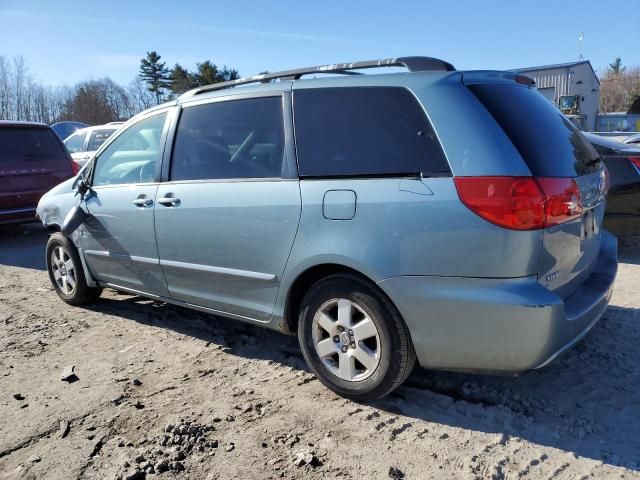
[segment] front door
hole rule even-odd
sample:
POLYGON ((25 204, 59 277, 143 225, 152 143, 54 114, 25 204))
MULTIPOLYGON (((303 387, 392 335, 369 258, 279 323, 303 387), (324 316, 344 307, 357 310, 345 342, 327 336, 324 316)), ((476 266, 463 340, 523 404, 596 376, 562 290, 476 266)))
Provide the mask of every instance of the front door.
POLYGON ((160 260, 167 282, 170 296, 181 301, 260 321, 267 321, 272 313, 281 279, 296 233, 301 210, 300 190, 291 152, 286 152, 285 131, 283 124, 283 96, 273 96, 217 102, 184 107, 177 127, 168 181, 160 184, 156 196, 156 231, 160 260))
POLYGON ((100 282, 156 295, 167 295, 166 284, 160 267, 154 227, 154 201, 158 187, 156 181, 156 168, 161 157, 164 140, 164 128, 167 112, 161 112, 145 117, 122 132, 97 156, 92 179, 92 192, 87 195, 85 200, 87 209, 91 216, 80 231, 82 247, 87 264, 94 278, 100 282))

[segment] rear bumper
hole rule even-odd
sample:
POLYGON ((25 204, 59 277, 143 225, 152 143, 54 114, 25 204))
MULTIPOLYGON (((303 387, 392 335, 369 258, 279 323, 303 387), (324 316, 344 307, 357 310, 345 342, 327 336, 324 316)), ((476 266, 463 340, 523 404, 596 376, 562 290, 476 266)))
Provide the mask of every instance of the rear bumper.
POLYGON ((33 222, 37 220, 36 213, 36 206, 30 207, 11 209, 0 210, 0 225, 7 224, 26 223, 33 222))
POLYGON ((608 305, 617 271, 617 245, 615 237, 603 230, 599 259, 594 271, 578 290, 564 300, 540 284, 535 276, 512 279, 495 279, 436 277, 395 277, 382 281, 378 284, 390 297, 401 313, 410 331, 420 365, 425 368, 510 374, 514 374, 544 366, 584 336, 598 320, 608 305))

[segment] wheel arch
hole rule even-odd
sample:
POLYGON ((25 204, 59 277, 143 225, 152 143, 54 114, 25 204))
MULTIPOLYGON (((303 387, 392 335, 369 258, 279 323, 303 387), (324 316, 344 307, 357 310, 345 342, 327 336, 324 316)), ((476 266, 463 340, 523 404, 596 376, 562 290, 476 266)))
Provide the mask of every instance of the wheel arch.
POLYGON ((296 333, 298 325, 298 315, 301 303, 306 292, 317 282, 331 275, 343 273, 352 275, 367 283, 371 288, 375 289, 383 295, 399 310, 391 298, 377 284, 371 277, 352 267, 343 264, 335 263, 323 263, 311 266, 299 273, 295 279, 291 284, 287 292, 284 311, 284 323, 286 331, 290 333, 296 333))

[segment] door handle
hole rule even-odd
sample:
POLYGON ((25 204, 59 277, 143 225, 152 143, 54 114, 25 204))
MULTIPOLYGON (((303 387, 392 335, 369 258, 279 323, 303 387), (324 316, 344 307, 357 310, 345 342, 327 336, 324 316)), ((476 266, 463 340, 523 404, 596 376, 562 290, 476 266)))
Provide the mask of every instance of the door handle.
POLYGON ((138 198, 134 200, 133 199, 133 204, 140 207, 150 206, 153 204, 153 200, 147 198, 141 197, 138 198))
POLYGON ((161 204, 165 206, 176 206, 180 204, 180 199, 176 197, 171 193, 167 193, 164 197, 157 199, 157 203, 161 204))

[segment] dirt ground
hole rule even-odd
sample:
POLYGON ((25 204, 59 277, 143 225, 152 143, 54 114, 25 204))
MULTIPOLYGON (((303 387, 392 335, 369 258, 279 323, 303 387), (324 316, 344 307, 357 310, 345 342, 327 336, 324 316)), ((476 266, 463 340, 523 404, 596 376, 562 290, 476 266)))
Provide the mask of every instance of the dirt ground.
POLYGON ((403 387, 379 402, 359 404, 340 398, 322 386, 306 368, 294 338, 255 327, 111 291, 86 309, 66 306, 50 288, 42 256, 47 234, 35 225, 0 230, 0 478, 94 479, 187 478, 203 479, 332 478, 496 478, 640 478, 640 250, 637 246, 622 252, 619 274, 610 308, 589 335, 551 366, 514 379, 416 370, 403 387), (64 368, 74 364, 77 377, 72 383, 59 379, 64 368))

